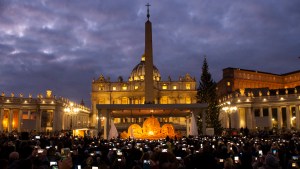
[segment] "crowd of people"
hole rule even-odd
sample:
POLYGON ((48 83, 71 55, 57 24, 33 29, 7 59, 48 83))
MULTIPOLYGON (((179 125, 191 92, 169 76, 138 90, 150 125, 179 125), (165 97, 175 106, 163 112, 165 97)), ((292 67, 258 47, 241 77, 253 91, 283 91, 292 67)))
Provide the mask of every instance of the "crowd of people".
POLYGON ((132 138, 124 139, 117 138, 109 140, 93 137, 78 137, 67 134, 62 135, 60 134, 51 135, 41 134, 29 134, 26 139, 22 138, 20 133, 0 133, 0 168, 7 169, 57 169, 136 169, 192 169, 196 168, 209 169, 281 169, 300 168, 300 144, 299 133, 289 133, 277 135, 270 135, 266 134, 260 135, 247 135, 239 134, 234 136, 230 135, 224 136, 206 136, 175 138, 168 138, 158 140, 136 139, 132 138))

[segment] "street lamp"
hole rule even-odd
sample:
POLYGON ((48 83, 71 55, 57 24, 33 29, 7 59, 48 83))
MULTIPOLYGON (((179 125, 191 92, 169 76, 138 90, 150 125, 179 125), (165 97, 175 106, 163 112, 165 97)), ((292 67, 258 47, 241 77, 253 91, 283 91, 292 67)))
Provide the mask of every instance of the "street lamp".
POLYGON ((70 130, 72 130, 72 126, 73 120, 72 121, 73 115, 75 115, 79 112, 79 108, 73 106, 75 105, 71 102, 64 110, 65 113, 69 115, 70 115, 71 119, 70 117, 70 130))
POLYGON ((237 107, 235 106, 230 106, 230 102, 226 104, 228 104, 228 106, 223 107, 222 110, 226 112, 228 116, 229 122, 229 129, 231 129, 231 113, 236 111, 237 109, 237 107))

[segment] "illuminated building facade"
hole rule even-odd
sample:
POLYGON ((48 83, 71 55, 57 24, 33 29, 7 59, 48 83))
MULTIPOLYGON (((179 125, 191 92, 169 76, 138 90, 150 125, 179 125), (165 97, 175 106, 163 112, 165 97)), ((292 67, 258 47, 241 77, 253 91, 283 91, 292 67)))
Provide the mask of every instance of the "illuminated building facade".
POLYGON ((8 97, 3 91, 0 97, 0 131, 4 131, 9 132, 13 131, 22 132, 29 132, 35 130, 38 132, 50 132, 73 129, 71 130, 86 128, 90 126, 89 121, 90 110, 83 105, 72 102, 67 99, 63 98, 57 98, 52 95, 52 91, 47 90, 45 97, 41 94, 38 95, 37 98, 33 98, 31 94, 27 97, 22 94, 16 96, 12 92, 8 97))
POLYGON ((299 112, 300 100, 300 71, 297 71, 280 75, 270 73, 234 68, 227 68, 223 70, 223 79, 218 84, 218 90, 220 98, 219 102, 223 108, 220 114, 220 118, 224 127, 230 128, 229 127, 238 129, 242 127, 252 129, 269 129, 273 128, 282 129, 300 129, 300 116, 299 112))
POLYGON ((218 81, 218 95, 221 96, 229 94, 235 91, 240 89, 253 88, 265 88, 274 89, 289 88, 293 88, 297 86, 300 86, 300 70, 298 71, 288 73, 279 75, 277 74, 270 73, 250 70, 235 68, 226 68, 224 69, 223 70, 223 77, 219 83, 218 81))
POLYGON ((106 78, 102 75, 92 81, 92 86, 91 101, 92 105, 93 125, 100 127, 100 119, 102 122, 102 127, 104 127, 104 137, 106 137, 106 131, 109 127, 110 120, 105 119, 112 119, 119 131, 126 131, 130 124, 135 123, 142 125, 146 117, 153 115, 158 118, 160 123, 170 123, 174 125, 176 129, 186 130, 189 118, 192 111, 197 109, 201 109, 206 106, 198 104, 192 110, 187 106, 182 105, 191 105, 196 103, 197 86, 195 78, 188 74, 182 76, 175 80, 170 77, 166 81, 162 80, 160 73, 156 66, 153 64, 152 41, 152 25, 149 19, 150 16, 148 7, 147 20, 145 24, 145 53, 142 55, 141 60, 133 69, 128 80, 125 81, 122 77, 119 77, 117 81, 110 81, 110 77, 106 78))

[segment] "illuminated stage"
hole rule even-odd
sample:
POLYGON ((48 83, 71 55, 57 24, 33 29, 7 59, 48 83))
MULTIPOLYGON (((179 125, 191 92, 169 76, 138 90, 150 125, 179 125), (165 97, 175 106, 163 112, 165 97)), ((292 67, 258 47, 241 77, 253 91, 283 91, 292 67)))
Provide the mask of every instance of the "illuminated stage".
MULTIPOLYGON (((109 128, 111 123, 114 118, 124 117, 137 118, 147 118, 144 122, 142 127, 139 125, 134 123, 127 126, 128 132, 122 133, 124 137, 131 137, 148 139, 165 138, 168 134, 170 138, 179 133, 175 131, 178 130, 170 124, 165 124, 161 126, 157 118, 162 117, 186 117, 186 133, 189 133, 190 127, 189 129, 192 112, 196 116, 200 113, 204 113, 207 107, 207 104, 202 103, 200 104, 97 104, 98 115, 103 121, 103 134, 104 138, 107 138, 109 132, 109 128)), ((98 130, 101 131, 101 122, 99 119, 98 124, 98 130)), ((120 133, 125 130, 119 130, 120 133)))
POLYGON ((172 124, 165 124, 161 127, 159 122, 158 119, 152 116, 145 120, 142 128, 141 126, 137 124, 133 124, 129 126, 128 131, 128 132, 125 131, 121 133, 121 138, 125 139, 131 137, 129 138, 142 139, 155 139, 166 138, 167 136, 171 138, 174 138, 175 136, 178 138, 182 137, 180 133, 176 133, 172 124))

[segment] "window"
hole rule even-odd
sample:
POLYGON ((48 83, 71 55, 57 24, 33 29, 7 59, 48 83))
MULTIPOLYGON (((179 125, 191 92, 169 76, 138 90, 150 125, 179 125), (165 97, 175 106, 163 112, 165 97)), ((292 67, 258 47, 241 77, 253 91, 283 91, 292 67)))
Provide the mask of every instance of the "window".
POLYGON ((123 97, 121 102, 123 103, 121 104, 128 104, 128 99, 125 97, 123 97))
POLYGON ((127 86, 124 85, 122 88, 122 90, 127 90, 127 86))
POLYGON ((177 86, 173 86, 173 89, 176 90, 177 88, 177 86))
POLYGON ((163 90, 166 90, 167 89, 167 85, 165 83, 162 87, 163 90))
POLYGON ((116 89, 116 87, 111 88, 113 89, 114 92, 116 89))
POLYGON ((190 97, 186 97, 186 104, 191 104, 191 98, 190 97))
POLYGON ((134 89, 137 90, 138 88, 138 86, 134 86, 134 89))
POLYGON ((191 89, 191 85, 188 83, 187 85, 186 83, 186 88, 187 90, 191 89))
POLYGON ((168 97, 167 96, 163 96, 161 99, 161 104, 168 104, 168 97))
POLYGON ((229 82, 227 82, 227 86, 231 86, 231 83, 229 82))

